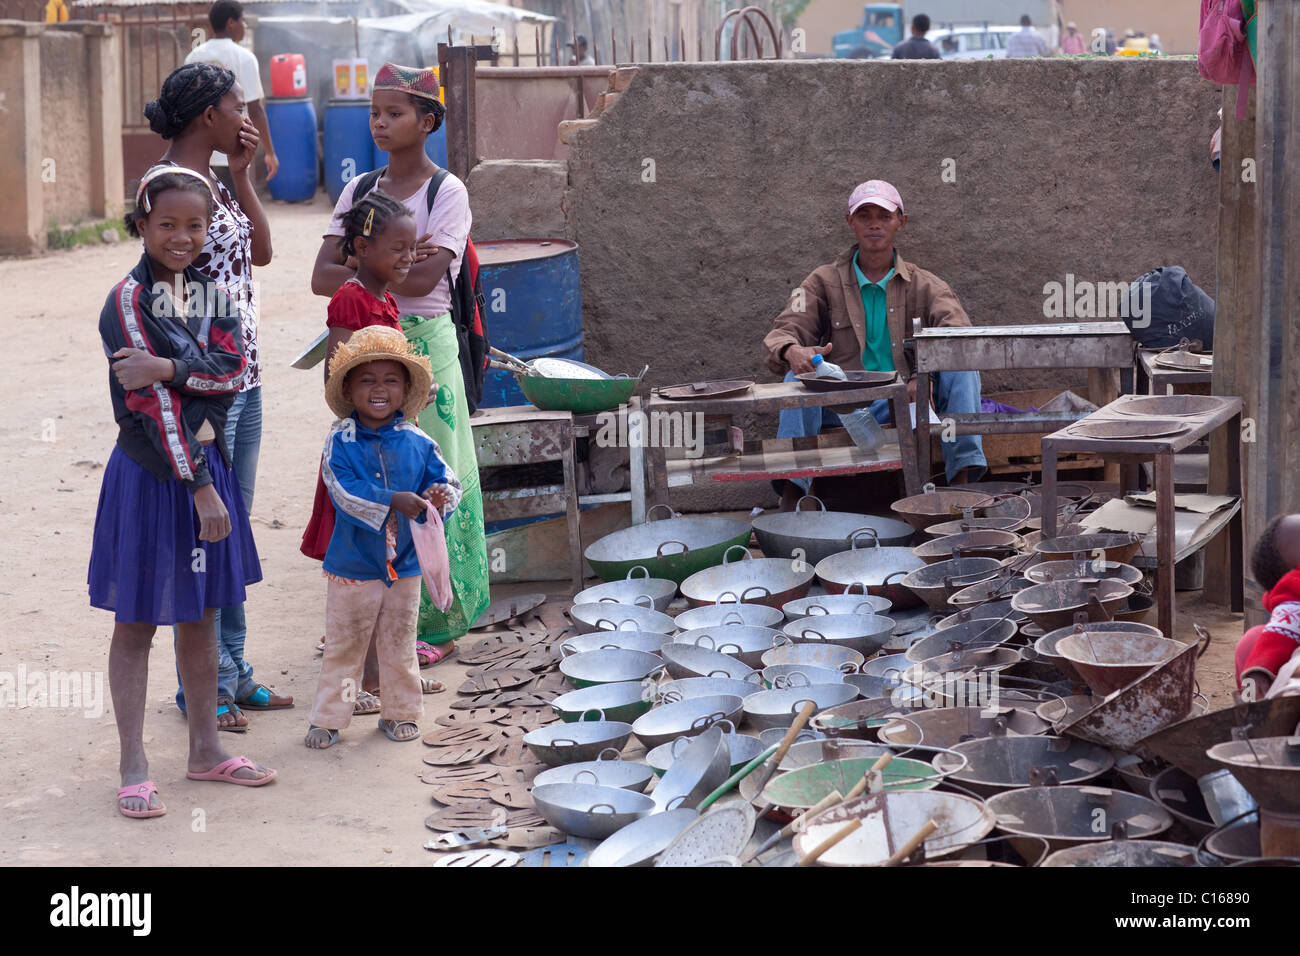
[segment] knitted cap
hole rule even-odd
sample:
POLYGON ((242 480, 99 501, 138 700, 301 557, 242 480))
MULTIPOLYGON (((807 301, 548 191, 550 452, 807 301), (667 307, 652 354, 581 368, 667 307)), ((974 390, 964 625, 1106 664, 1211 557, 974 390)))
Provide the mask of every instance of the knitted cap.
POLYGON ((437 71, 433 68, 419 68, 402 66, 389 62, 384 64, 375 76, 372 85, 372 90, 386 89, 399 91, 430 100, 438 101, 440 90, 437 71))

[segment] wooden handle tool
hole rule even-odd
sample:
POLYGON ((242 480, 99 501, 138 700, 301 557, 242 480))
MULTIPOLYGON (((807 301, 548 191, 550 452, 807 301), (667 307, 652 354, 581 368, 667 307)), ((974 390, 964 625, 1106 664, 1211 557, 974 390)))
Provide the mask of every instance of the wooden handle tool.
POLYGON ((799 866, 809 866, 816 862, 821 856, 862 826, 862 820, 857 818, 846 824, 817 846, 807 855, 800 860, 799 866))
POLYGON ((938 829, 938 825, 933 819, 929 819, 919 830, 895 851, 883 865, 887 867, 897 866, 904 861, 934 832, 938 829))

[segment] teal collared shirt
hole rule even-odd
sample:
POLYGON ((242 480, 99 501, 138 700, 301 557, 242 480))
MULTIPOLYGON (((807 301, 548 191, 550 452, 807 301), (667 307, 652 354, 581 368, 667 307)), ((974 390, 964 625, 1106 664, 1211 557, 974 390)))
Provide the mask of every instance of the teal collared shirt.
POLYGON ((890 332, 887 319, 886 294, 887 283, 895 275, 896 253, 887 274, 875 283, 868 279, 858 265, 858 254, 855 250, 852 261, 853 268, 860 290, 865 316, 865 330, 862 360, 864 369, 868 371, 895 371, 890 332))

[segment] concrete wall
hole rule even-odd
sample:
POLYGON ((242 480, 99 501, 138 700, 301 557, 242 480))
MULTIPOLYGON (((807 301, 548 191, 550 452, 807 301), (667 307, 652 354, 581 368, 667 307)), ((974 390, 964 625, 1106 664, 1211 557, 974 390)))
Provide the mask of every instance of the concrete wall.
POLYGON ((467 183, 473 217, 472 231, 476 241, 512 238, 564 238, 567 228, 562 204, 567 178, 566 164, 559 162, 516 160, 482 161, 471 170, 467 183))
POLYGON ((111 24, 76 21, 52 25, 0 20, 0 90, 5 91, 0 123, 4 147, 0 154, 0 246, 0 254, 29 253, 45 247, 47 227, 54 222, 65 225, 89 218, 114 218, 122 214, 121 48, 111 24))
MULTIPOLYGON (((910 216, 897 244, 904 257, 938 274, 953 286, 976 325, 1045 322, 1043 286, 1052 281, 1128 282, 1156 265, 1182 264, 1203 288, 1214 288, 1216 182, 1206 145, 1217 121, 1218 90, 1200 78, 1192 61, 1113 59, 996 62, 820 61, 644 66, 630 87, 596 125, 572 140, 566 203, 571 235, 580 245, 587 360, 619 372, 650 363, 649 384, 660 385, 706 378, 772 378, 760 359, 759 342, 799 281, 853 242, 843 219, 848 192, 858 181, 881 177, 899 187, 910 216)), ((1034 387, 1016 380, 989 386, 1034 387)))

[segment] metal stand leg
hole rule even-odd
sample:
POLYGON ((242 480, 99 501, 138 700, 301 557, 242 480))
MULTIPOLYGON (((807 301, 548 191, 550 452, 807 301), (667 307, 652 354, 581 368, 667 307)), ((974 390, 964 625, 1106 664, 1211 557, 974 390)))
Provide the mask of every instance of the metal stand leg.
POLYGON ((930 481, 931 469, 931 448, 929 414, 930 376, 928 372, 920 372, 917 377, 916 400, 916 459, 920 482, 924 484, 930 481))
POLYGON ((583 588, 583 548, 580 527, 580 513, 575 474, 576 457, 571 423, 566 432, 567 440, 562 461, 565 492, 567 500, 567 522, 570 544, 571 569, 573 588, 572 594, 576 595, 583 588))
MULTIPOLYGON (((1244 557, 1243 553, 1244 521, 1244 501, 1236 514, 1231 520, 1228 528, 1229 542, 1230 606, 1234 612, 1244 611, 1244 557)), ((1242 415, 1237 414, 1224 427, 1229 430, 1226 437, 1227 479, 1227 494, 1240 497, 1242 492, 1241 443, 1242 415)))
POLYGON ((1174 512, 1175 514, 1173 453, 1156 454, 1153 463, 1155 475, 1157 519, 1158 612, 1159 626, 1165 637, 1175 639, 1174 573, 1175 543, 1174 512))
POLYGON ((919 441, 917 433, 909 427, 909 412, 906 385, 902 384, 896 387, 890 399, 892 413, 898 440, 906 494, 910 496, 920 494, 922 481, 929 474, 920 470, 917 448, 919 443, 928 448, 928 425, 924 442, 919 441))
POLYGON ((629 401, 627 409, 627 437, 629 445, 630 493, 631 518, 633 525, 644 523, 647 505, 646 498, 646 463, 643 436, 644 417, 641 412, 639 399, 634 396, 629 401))
POLYGON ((1041 443, 1042 499, 1041 522, 1044 539, 1055 537, 1057 533, 1057 461, 1058 453, 1055 443, 1044 438, 1041 443))

